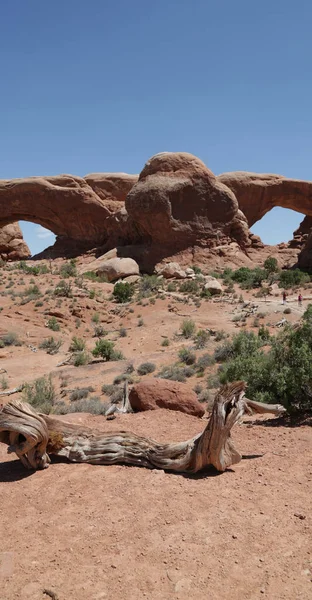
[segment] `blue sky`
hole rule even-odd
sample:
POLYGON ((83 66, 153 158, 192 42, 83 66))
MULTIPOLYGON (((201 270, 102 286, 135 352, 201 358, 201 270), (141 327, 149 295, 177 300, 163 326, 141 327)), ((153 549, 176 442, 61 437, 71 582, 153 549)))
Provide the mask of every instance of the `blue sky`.
MULTIPOLYGON (((263 0, 257 3, 246 0, 162 0, 153 3, 142 0, 55 0, 49 3, 38 0, 11 0, 0 5, 0 58, 1 80, 0 109, 0 178, 65 173, 81 175, 97 171, 139 172, 149 156, 161 151, 188 151, 197 155, 216 173, 235 170, 279 173, 291 177, 312 179, 311 164, 312 113, 311 109, 312 3, 308 0, 263 0)), ((299 214, 276 208, 253 228, 268 244, 289 239, 302 218, 299 214)), ((37 237, 43 233, 37 224, 22 225, 25 237, 34 253, 50 244, 54 237, 37 237)))

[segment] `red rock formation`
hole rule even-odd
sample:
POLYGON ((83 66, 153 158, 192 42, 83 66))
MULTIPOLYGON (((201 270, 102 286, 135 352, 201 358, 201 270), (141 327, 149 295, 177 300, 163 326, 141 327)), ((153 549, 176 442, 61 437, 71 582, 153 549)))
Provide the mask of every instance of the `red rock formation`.
POLYGON ((93 173, 85 176, 84 178, 87 183, 94 191, 103 202, 106 208, 112 213, 121 210, 124 206, 127 195, 138 179, 138 175, 133 175, 122 173, 93 173))
POLYGON ((5 226, 0 229, 0 257, 5 260, 9 259, 14 260, 19 260, 26 259, 30 257, 31 253, 26 243, 24 242, 22 232, 18 223, 15 222, 5 226))
POLYGON ((280 175, 268 174, 262 174, 243 172, 230 172, 218 176, 218 181, 227 186, 233 191, 236 196, 240 209, 246 217, 250 227, 259 220, 269 211, 274 207, 278 206, 295 210, 306 215, 312 215, 312 182, 299 180, 289 179, 280 175))
POLYGON ((202 417, 205 413, 203 406, 199 402, 195 393, 185 384, 174 381, 161 379, 151 378, 134 385, 129 394, 129 398, 132 408, 139 411, 152 410, 159 408, 166 408, 170 410, 180 411, 195 416, 202 417))
POLYGON ((150 261, 155 263, 165 257, 195 245, 200 245, 209 249, 234 240, 243 247, 250 245, 248 226, 245 217, 239 209, 235 196, 231 190, 217 180, 213 173, 195 156, 185 153, 161 153, 151 158, 146 164, 139 177, 139 181, 133 186, 126 199, 126 209, 146 245, 150 261))

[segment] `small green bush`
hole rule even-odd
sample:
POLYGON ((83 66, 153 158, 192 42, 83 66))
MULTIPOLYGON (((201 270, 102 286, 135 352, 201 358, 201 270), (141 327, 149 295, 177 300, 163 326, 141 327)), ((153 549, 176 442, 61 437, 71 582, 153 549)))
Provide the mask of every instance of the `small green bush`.
POLYGON ((183 362, 188 365, 191 365, 195 364, 196 360, 196 355, 190 348, 186 348, 184 347, 179 350, 178 355, 181 362, 183 362))
POLYGON ((138 366, 137 370, 138 374, 142 376, 153 372, 156 370, 156 366, 155 364, 150 362, 145 362, 147 363, 142 363, 142 364, 138 366))
POLYGON ((84 340, 75 336, 73 336, 72 340, 69 347, 69 351, 72 352, 81 352, 85 350, 86 344, 84 340))
POLYGON ((59 340, 55 340, 53 336, 50 337, 45 339, 39 344, 39 348, 42 349, 46 350, 47 354, 52 355, 53 355, 57 354, 62 344, 63 343, 59 340))
POLYGON ((54 291, 54 295, 58 297, 72 297, 72 294, 71 283, 66 281, 62 279, 63 280, 60 280, 56 286, 54 291))
POLYGON ((53 406, 55 402, 55 391, 51 376, 47 377, 41 377, 37 379, 32 383, 25 384, 22 392, 23 400, 28 403, 39 411, 43 413, 48 414, 52 411, 53 406))
POLYGON ((209 340, 210 336, 209 332, 206 331, 202 329, 201 329, 196 333, 195 342, 195 347, 196 349, 200 349, 204 348, 207 344, 209 340))
POLYGON ((119 336, 122 337, 127 337, 127 331, 125 327, 120 327, 119 332, 119 336))
POLYGON ((64 403, 58 403, 55 407, 54 413, 60 414, 79 413, 84 412, 97 415, 105 415, 109 407, 109 404, 103 403, 98 397, 94 396, 94 397, 87 399, 81 399, 76 401, 71 404, 67 405, 64 403))
POLYGON ((185 319, 182 323, 180 327, 183 336, 187 339, 191 338, 194 334, 196 330, 196 325, 194 321, 190 319, 185 319))
POLYGON ((97 337, 100 338, 105 337, 108 333, 108 332, 102 325, 98 325, 94 327, 94 330, 93 337, 97 337))
POLYGON ((22 344, 18 337, 18 335, 14 332, 8 332, 8 333, 1 336, 0 341, 1 341, 3 345, 2 347, 7 346, 21 346, 22 344))
POLYGON ((89 363, 90 361, 90 357, 89 353, 84 350, 83 351, 79 351, 74 353, 72 361, 74 366, 76 367, 83 366, 89 363))
POLYGON ((207 354, 203 354, 200 358, 199 356, 196 367, 198 372, 202 372, 209 366, 213 365, 215 362, 215 361, 214 357, 206 353, 207 354))
POLYGON ((199 292, 199 284, 196 280, 192 279, 181 282, 179 289, 181 293, 186 293, 195 294, 199 292))
POLYGON ((97 357, 101 357, 104 361, 112 361, 121 360, 124 358, 121 352, 114 349, 114 343, 108 340, 101 339, 96 342, 96 346, 92 351, 93 356, 97 357))
POLYGON ((87 398, 90 392, 94 392, 94 388, 90 387, 82 388, 78 388, 71 393, 69 398, 70 402, 71 402, 87 398))
POLYGON ((130 301, 134 293, 134 290, 132 285, 127 282, 119 282, 114 285, 113 295, 115 299, 118 303, 125 303, 130 301))
POLYGON ((164 338, 161 343, 161 346, 166 347, 168 347, 170 344, 170 342, 168 338, 164 338))
POLYGON ((56 318, 54 316, 50 318, 47 323, 48 328, 56 332, 56 331, 60 331, 60 325, 56 318))
POLYGON ((76 277, 77 275, 77 270, 76 263, 75 259, 71 259, 70 262, 68 262, 62 265, 60 269, 60 274, 62 278, 66 279, 70 277, 76 277))
POLYGON ((290 269, 288 270, 282 270, 279 277, 279 287, 282 288, 287 289, 295 287, 301 285, 310 281, 310 275, 298 269, 290 269))

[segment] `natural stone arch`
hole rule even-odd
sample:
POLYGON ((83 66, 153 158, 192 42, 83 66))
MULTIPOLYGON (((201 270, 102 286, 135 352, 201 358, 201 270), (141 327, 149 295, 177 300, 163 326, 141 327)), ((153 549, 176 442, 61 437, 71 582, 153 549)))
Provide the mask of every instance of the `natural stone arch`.
POLYGON ((126 195, 136 181, 136 176, 115 173, 117 174, 99 174, 87 176, 88 181, 83 178, 70 175, 64 175, 48 177, 35 177, 23 179, 5 180, 0 181, 0 227, 21 220, 37 223, 50 230, 59 237, 74 240, 83 245, 91 247, 106 241, 110 218, 116 208, 116 204, 123 205, 126 195))
POLYGON ((218 180, 229 187, 235 194, 240 208, 246 217, 250 228, 275 206, 291 209, 303 214, 312 216, 312 182, 292 179, 287 178, 279 175, 269 174, 261 174, 245 172, 229 172, 218 176, 218 180))

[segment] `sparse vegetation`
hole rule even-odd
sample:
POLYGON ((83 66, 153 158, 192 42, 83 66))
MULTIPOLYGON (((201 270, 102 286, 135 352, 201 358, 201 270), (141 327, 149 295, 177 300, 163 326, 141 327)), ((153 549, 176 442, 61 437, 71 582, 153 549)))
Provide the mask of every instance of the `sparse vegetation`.
POLYGON ((89 363, 90 361, 90 357, 89 353, 84 350, 83 351, 79 351, 74 353, 72 361, 74 366, 76 367, 83 366, 89 363))
POLYGON ((101 357, 105 361, 112 361, 121 360, 124 358, 121 352, 114 349, 114 343, 108 340, 101 339, 96 342, 96 346, 92 351, 93 356, 97 357, 101 357))
POLYGON ((85 341, 81 338, 74 336, 70 344, 69 349, 70 352, 81 352, 85 350, 86 345, 85 341))
POLYGON ((138 366, 137 370, 138 374, 142 376, 148 374, 152 373, 156 370, 156 366, 155 364, 150 362, 145 362, 147 363, 142 363, 142 364, 138 366))
POLYGON ((187 339, 191 338, 195 333, 196 329, 196 325, 194 321, 190 319, 185 319, 182 323, 180 327, 183 336, 187 339))
POLYGON ((52 336, 50 337, 45 339, 39 344, 39 348, 42 349, 46 350, 47 354, 51 355, 55 355, 59 350, 62 344, 62 341, 58 340, 54 340, 56 339, 52 336))
POLYGON ((127 282, 119 282, 114 285, 113 295, 115 299, 118 303, 125 303, 130 301, 134 293, 134 289, 132 285, 127 282))
POLYGON ((186 364, 187 365, 191 365, 195 364, 196 360, 196 355, 190 348, 186 348, 184 347, 179 350, 178 354, 180 361, 186 364))
POLYGON ((8 332, 8 333, 1 336, 0 339, 0 347, 9 346, 21 346, 22 342, 19 340, 18 335, 14 332, 8 332))
POLYGON ((56 318, 57 317, 52 316, 48 321, 47 323, 47 327, 53 331, 60 331, 60 325, 56 318))
POLYGON ((37 379, 32 383, 27 383, 25 384, 22 392, 23 400, 28 403, 32 406, 39 412, 43 413, 48 414, 52 411, 55 400, 55 391, 51 376, 47 377, 41 377, 37 379))

